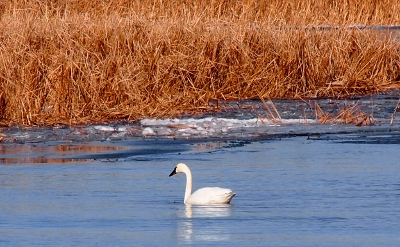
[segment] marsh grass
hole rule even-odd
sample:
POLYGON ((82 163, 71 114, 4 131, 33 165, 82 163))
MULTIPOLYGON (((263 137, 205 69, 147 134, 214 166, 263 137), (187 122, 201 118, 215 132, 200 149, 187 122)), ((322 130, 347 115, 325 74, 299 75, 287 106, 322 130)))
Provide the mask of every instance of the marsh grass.
POLYGON ((326 123, 337 124, 352 124, 356 126, 370 126, 375 124, 375 120, 373 114, 374 113, 368 114, 362 110, 358 102, 351 106, 345 105, 338 108, 338 113, 335 114, 324 112, 319 105, 315 101, 315 109, 316 121, 322 124, 328 124, 326 123))
POLYGON ((400 73, 399 41, 389 36, 383 36, 374 29, 360 29, 351 25, 383 25, 400 23, 400 4, 392 1, 263 1, 232 1, 228 0, 190 1, 149 1, 110 0, 106 1, 50 0, 44 1, 17 0, 0 3, 0 124, 5 125, 43 125, 66 124, 71 125, 124 119, 134 121, 146 117, 175 117, 180 115, 212 110, 209 104, 211 100, 219 100, 332 97, 343 98, 355 95, 371 94, 399 87, 400 73))
POLYGON ((392 127, 395 115, 396 114, 398 109, 400 109, 400 98, 397 103, 391 116, 390 124, 392 127))

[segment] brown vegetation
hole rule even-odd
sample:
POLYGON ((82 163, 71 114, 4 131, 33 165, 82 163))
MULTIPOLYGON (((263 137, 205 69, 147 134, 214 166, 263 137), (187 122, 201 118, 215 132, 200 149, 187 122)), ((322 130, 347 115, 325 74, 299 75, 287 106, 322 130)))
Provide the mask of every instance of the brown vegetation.
POLYGON ((255 98, 289 98, 330 97, 339 98, 373 93, 400 87, 400 64, 399 41, 374 29, 358 29, 352 25, 387 25, 400 23, 400 4, 395 1, 310 0, 302 1, 262 1, 204 0, 194 1, 182 0, 172 1, 150 0, 98 0, 90 1, 68 0, 7 0, 0 4, 0 125, 31 125, 74 124, 109 121, 116 119, 137 120, 144 117, 168 117, 186 113, 208 110, 209 100, 229 100, 255 98))
POLYGON ((372 114, 367 114, 363 111, 362 111, 357 101, 356 105, 350 106, 344 106, 339 109, 339 113, 335 115, 329 114, 331 113, 326 113, 322 110, 318 104, 316 104, 316 119, 319 123, 323 124, 327 123, 340 124, 352 124, 356 126, 364 126, 375 125, 375 120, 372 114))

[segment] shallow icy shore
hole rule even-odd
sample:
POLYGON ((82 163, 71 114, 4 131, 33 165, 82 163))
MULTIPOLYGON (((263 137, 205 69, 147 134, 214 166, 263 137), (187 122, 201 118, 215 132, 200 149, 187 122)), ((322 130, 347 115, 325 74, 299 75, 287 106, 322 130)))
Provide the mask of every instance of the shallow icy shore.
POLYGON ((343 133, 382 132, 400 131, 400 115, 397 110, 399 99, 399 93, 395 92, 391 94, 370 96, 359 98, 344 100, 321 99, 317 100, 274 100, 273 103, 267 102, 270 108, 276 107, 276 111, 269 112, 261 101, 255 100, 228 102, 223 103, 222 107, 217 111, 195 116, 184 116, 172 119, 145 119, 135 122, 122 122, 98 124, 91 124, 79 126, 27 127, 16 127, 0 128, 0 143, 33 143, 51 141, 80 142, 85 141, 108 141, 125 140, 135 138, 197 139, 219 138, 223 139, 242 138, 258 138, 267 139, 275 136, 312 135, 343 133), (331 123, 321 124, 315 113, 317 104, 325 113, 335 115, 344 107, 357 105, 361 111, 373 117, 374 121, 371 125, 358 127, 353 124, 339 124, 331 123))

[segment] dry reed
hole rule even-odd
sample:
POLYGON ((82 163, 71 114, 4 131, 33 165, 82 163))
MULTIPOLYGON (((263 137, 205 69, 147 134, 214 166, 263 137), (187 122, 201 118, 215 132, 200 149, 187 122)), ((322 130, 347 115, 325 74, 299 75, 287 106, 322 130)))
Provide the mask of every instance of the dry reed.
POLYGON ((212 0, 188 1, 184 0, 166 1, 97 0, 93 1, 65 0, 17 0, 0 2, 0 125, 42 125, 65 124, 69 125, 125 119, 134 121, 146 117, 172 117, 184 113, 191 113, 208 110, 210 100, 231 100, 255 98, 296 98, 327 97, 342 98, 354 95, 370 94, 399 87, 400 75, 399 41, 388 36, 384 37, 375 29, 348 28, 352 25, 384 25, 400 23, 400 3, 389 1, 330 1, 326 0, 314 1, 251 1, 212 0))
POLYGON ((394 109, 394 111, 391 115, 390 126, 394 125, 393 124, 394 118, 397 111, 398 108, 399 110, 400 106, 400 99, 399 99, 394 109))
POLYGON ((336 115, 329 113, 325 113, 320 107, 317 103, 315 103, 316 113, 316 119, 319 123, 324 124, 330 123, 335 124, 352 124, 356 126, 370 126, 375 124, 375 120, 372 114, 367 114, 363 111, 361 109, 358 102, 352 106, 343 105, 345 106, 341 107, 336 115))

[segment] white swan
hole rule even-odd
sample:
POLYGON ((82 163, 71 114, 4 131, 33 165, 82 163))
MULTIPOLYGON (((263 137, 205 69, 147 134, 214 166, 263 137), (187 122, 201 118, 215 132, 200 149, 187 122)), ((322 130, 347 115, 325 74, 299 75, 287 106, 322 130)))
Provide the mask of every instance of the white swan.
POLYGON ((176 166, 170 175, 170 177, 178 173, 182 172, 186 174, 186 178, 187 180, 184 201, 185 204, 199 205, 218 204, 223 204, 230 203, 231 199, 236 195, 229 189, 217 187, 210 187, 202 188, 198 190, 191 194, 192 190, 192 177, 191 172, 189 168, 186 164, 180 163, 176 165, 176 166))

